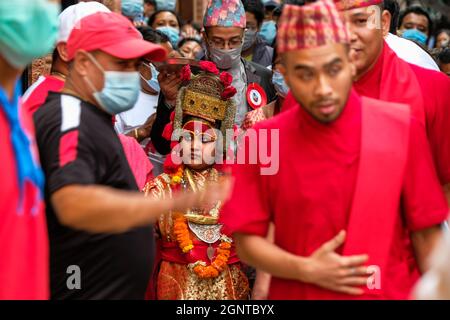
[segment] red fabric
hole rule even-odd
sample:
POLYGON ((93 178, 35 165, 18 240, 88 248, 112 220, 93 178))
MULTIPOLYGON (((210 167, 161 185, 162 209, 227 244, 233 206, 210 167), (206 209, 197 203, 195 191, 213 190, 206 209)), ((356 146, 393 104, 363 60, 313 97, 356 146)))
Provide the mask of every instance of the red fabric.
POLYGON ((288 94, 287 94, 281 109, 282 112, 295 108, 299 106, 293 95, 290 90, 289 90, 288 94))
MULTIPOLYGON (((3 186, 0 190, 0 250, 1 254, 0 263, 0 300, 7 299, 49 299, 49 281, 48 244, 44 204, 43 200, 36 205, 35 200, 38 196, 38 191, 35 186, 30 183, 25 183, 23 208, 21 212, 18 211, 19 195, 13 147, 10 140, 10 128, 1 107, 0 110, 0 151, 1 159, 0 174, 3 186)), ((35 158, 39 159, 34 138, 34 128, 31 117, 25 110, 21 108, 21 119, 22 125, 30 138, 35 158)))
MULTIPOLYGON (((203 242, 195 240, 194 242, 194 248, 190 252, 186 254, 182 253, 178 244, 173 242, 169 242, 163 241, 161 245, 162 250, 161 254, 162 260, 176 263, 181 264, 185 264, 194 263, 197 261, 209 261, 207 254, 207 250, 209 245, 203 242)), ((237 255, 233 246, 230 252, 230 256, 228 260, 228 264, 233 264, 239 262, 239 259, 237 255)), ((219 245, 219 241, 218 243, 212 244, 212 247, 216 250, 219 245)))
POLYGON ((213 130, 212 126, 202 121, 198 121, 192 120, 193 121, 188 121, 183 127, 184 130, 187 130, 192 132, 196 132, 200 130, 201 133, 204 133, 208 131, 209 130, 213 130))
POLYGON ((30 88, 31 92, 27 92, 27 99, 23 100, 23 105, 22 107, 26 109, 32 116, 36 110, 42 105, 43 105, 50 91, 55 92, 61 92, 64 86, 64 81, 50 75, 44 77, 45 79, 39 85, 34 88, 30 88))
POLYGON ((419 120, 425 122, 424 99, 419 82, 409 64, 398 57, 387 44, 384 44, 382 53, 373 68, 354 83, 355 90, 361 95, 385 101, 401 103, 407 104, 411 106, 412 114, 419 120))
MULTIPOLYGON (((230 200, 225 204, 221 214, 221 221, 226 227, 225 233, 232 233, 236 232, 266 236, 270 220, 275 223, 275 244, 283 249, 300 256, 309 256, 323 244, 337 235, 340 230, 347 230, 359 164, 361 140, 361 99, 353 92, 341 116, 334 123, 322 124, 316 121, 300 107, 293 107, 273 118, 256 125, 258 132, 264 129, 279 129, 279 144, 274 145, 269 140, 269 152, 278 150, 279 169, 276 175, 260 175, 260 169, 268 166, 260 163, 235 165, 233 169, 234 187, 230 200)), ((385 299, 406 299, 417 277, 417 268, 409 263, 414 257, 411 245, 407 240, 410 232, 433 226, 444 221, 448 213, 448 207, 434 171, 427 141, 422 125, 414 119, 411 123, 410 143, 408 147, 407 171, 402 188, 401 208, 395 213, 395 225, 385 274, 386 282, 384 289, 385 299)), ((272 278, 269 299, 316 299, 315 290, 323 290, 311 285, 284 279, 272 278)), ((342 247, 337 251, 342 254, 342 247)))
MULTIPOLYGON (((362 115, 362 140, 359 169, 355 189, 347 230, 348 234, 343 249, 343 255, 369 254, 368 266, 375 266, 377 272, 371 287, 365 286, 365 294, 357 298, 362 299, 381 299, 385 298, 384 288, 387 280, 384 274, 389 258, 390 248, 394 233, 396 217, 395 213, 400 206, 403 179, 406 167, 409 141, 410 125, 410 107, 406 105, 393 105, 388 108, 379 108, 379 101, 364 97, 362 115)), ((319 288, 315 294, 316 298, 339 299, 346 299, 346 295, 328 292, 319 288)))
POLYGON ((153 177, 152 172, 153 166, 146 155, 143 149, 140 145, 134 138, 124 135, 120 134, 119 137, 121 142, 127 159, 129 164, 137 183, 139 190, 142 190, 147 182, 151 181, 153 177))
POLYGON ((77 157, 78 140, 79 132, 78 130, 74 130, 66 133, 62 136, 60 140, 59 150, 60 168, 71 162, 75 160, 77 157))
POLYGON ((442 185, 450 183, 450 136, 448 133, 450 126, 450 101, 449 97, 450 89, 450 78, 443 73, 422 68, 413 64, 409 64, 419 82, 420 86, 422 90, 422 94, 425 98, 425 117, 427 134, 439 179, 442 185))
MULTIPOLYGON (((203 242, 196 240, 193 241, 194 245, 194 249, 188 254, 183 254, 180 249, 177 243, 169 242, 159 240, 157 241, 156 250, 155 261, 153 270, 146 293, 145 300, 156 300, 157 298, 156 292, 158 275, 159 273, 160 265, 163 260, 180 264, 186 264, 193 263, 200 260, 203 261, 209 261, 207 254, 207 249, 209 245, 203 242)), ((230 256, 228 262, 229 265, 237 263, 240 261, 233 246, 230 251, 230 256)), ((218 244, 213 244, 214 249, 218 247, 218 244)))
POLYGON ((377 5, 383 2, 382 0, 334 0, 336 6, 338 10, 348 10, 356 8, 360 8, 367 7, 373 5, 377 5))
POLYGON ((450 136, 446 133, 450 127, 450 106, 448 96, 450 89, 450 79, 442 73, 422 68, 408 63, 401 59, 385 44, 382 54, 372 70, 371 70, 353 85, 359 94, 381 100, 409 104, 411 107, 413 116, 425 123, 427 134, 436 168, 441 184, 450 183, 450 136))

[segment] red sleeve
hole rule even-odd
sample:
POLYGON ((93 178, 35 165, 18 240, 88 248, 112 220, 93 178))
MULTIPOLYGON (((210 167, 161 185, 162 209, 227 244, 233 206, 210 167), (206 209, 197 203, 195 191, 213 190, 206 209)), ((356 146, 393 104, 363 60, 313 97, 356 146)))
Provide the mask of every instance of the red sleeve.
POLYGON ((423 125, 419 123, 416 119, 412 119, 411 126, 411 132, 409 148, 408 161, 406 169, 405 180, 403 188, 402 201, 404 213, 407 225, 410 230, 415 231, 431 227, 439 224, 445 221, 448 215, 448 206, 443 191, 435 172, 431 155, 429 150, 429 146, 423 125))
MULTIPOLYGON (((234 181, 234 185, 232 193, 228 202, 224 204, 220 219, 224 226, 224 232, 228 234, 241 233, 252 234, 262 236, 266 236, 270 220, 269 198, 265 196, 268 176, 264 176, 260 174, 261 167, 259 163, 253 164, 249 164, 248 157, 249 148, 245 148, 247 158, 244 164, 236 164, 232 166, 232 170, 234 181)), ((245 149, 241 149, 238 153, 243 151, 245 149)))
POLYGON ((420 72, 421 85, 424 90, 423 94, 426 111, 426 124, 427 134, 434 162, 440 183, 443 185, 450 183, 450 136, 448 133, 450 126, 450 101, 448 97, 450 90, 450 78, 443 73, 426 70, 424 71, 417 67, 415 72, 420 72))

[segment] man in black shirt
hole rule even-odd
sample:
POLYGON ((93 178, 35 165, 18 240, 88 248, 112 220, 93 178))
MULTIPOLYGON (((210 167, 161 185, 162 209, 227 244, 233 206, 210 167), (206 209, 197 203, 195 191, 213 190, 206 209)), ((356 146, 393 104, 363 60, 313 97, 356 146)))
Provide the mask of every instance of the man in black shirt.
MULTIPOLYGON (((141 35, 126 18, 114 13, 98 13, 83 18, 72 32, 67 44, 67 52, 70 63, 69 73, 62 93, 51 93, 46 102, 35 114, 34 118, 41 161, 46 177, 46 196, 47 216, 50 244, 51 297, 55 299, 143 299, 152 270, 153 240, 151 224, 162 214, 171 210, 180 211, 199 203, 202 195, 177 196, 160 201, 143 197, 138 191, 136 182, 126 159, 122 146, 113 126, 113 116, 134 106, 140 89, 138 68, 141 58, 159 61, 165 58, 166 53, 162 47, 144 41, 141 35)), ((223 198, 220 189, 215 189, 207 195, 213 198, 223 198)))

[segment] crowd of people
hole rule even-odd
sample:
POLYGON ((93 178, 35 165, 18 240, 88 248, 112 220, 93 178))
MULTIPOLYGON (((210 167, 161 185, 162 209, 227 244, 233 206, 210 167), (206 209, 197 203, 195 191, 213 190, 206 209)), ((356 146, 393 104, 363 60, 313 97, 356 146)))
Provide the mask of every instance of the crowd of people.
POLYGON ((448 225, 450 193, 450 17, 414 3, 392 0, 207 0, 202 22, 179 18, 177 1, 135 0, 74 1, 70 4, 54 0, 0 1, 0 150, 4 183, 0 193, 0 299, 148 299, 152 300, 367 299, 450 299, 450 239, 448 225), (22 80, 34 72, 34 62, 49 56, 51 65, 23 90, 22 80))

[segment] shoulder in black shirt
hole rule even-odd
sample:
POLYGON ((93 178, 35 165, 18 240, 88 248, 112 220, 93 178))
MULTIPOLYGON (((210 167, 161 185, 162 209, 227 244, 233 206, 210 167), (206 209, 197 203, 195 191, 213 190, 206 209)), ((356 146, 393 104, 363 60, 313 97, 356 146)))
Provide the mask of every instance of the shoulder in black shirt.
POLYGON ((50 247, 50 261, 51 295, 52 299, 143 299, 151 273, 154 244, 152 227, 138 228, 122 234, 91 234, 66 227, 60 224, 49 200, 51 195, 62 187, 69 185, 101 185, 123 190, 138 190, 135 179, 126 159, 121 143, 114 129, 111 116, 93 105, 66 94, 50 93, 45 103, 34 115, 37 141, 42 165, 46 178, 46 202, 50 247), (81 273, 81 289, 68 289, 67 280, 71 275, 70 266, 79 266, 81 273))

